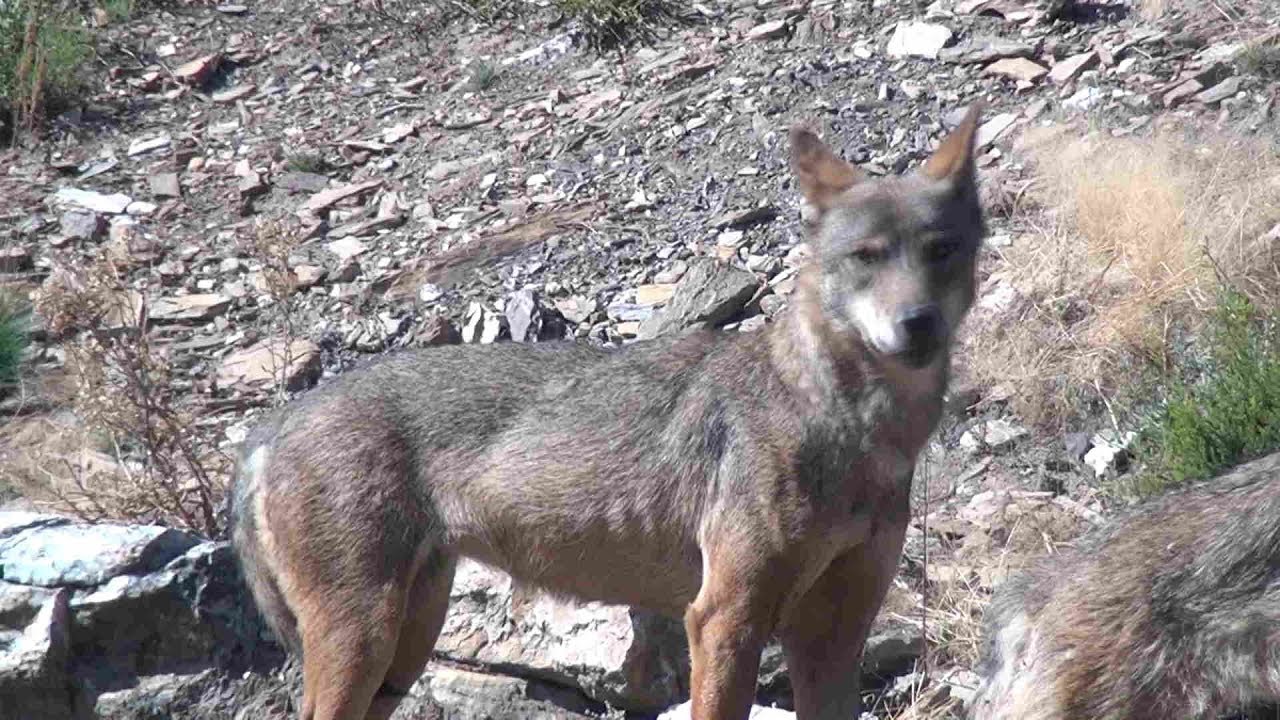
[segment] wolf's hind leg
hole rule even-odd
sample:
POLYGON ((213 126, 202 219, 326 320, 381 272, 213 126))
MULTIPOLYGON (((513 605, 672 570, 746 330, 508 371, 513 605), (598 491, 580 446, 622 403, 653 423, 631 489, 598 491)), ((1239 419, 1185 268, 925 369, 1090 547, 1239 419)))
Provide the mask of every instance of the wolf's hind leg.
POLYGON ((456 557, 441 550, 435 550, 417 571, 410 590, 393 658, 375 695, 367 720, 385 720, 392 715, 402 698, 421 675, 429 659, 445 619, 456 566, 456 557))

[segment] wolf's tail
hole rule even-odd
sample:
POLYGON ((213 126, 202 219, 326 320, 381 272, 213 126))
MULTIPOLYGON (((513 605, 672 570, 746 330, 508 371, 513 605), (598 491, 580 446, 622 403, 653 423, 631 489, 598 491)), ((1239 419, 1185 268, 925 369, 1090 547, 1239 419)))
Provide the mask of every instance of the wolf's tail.
POLYGON ((273 433, 252 433, 245 443, 236 464, 230 509, 231 541, 243 575, 260 613, 281 643, 292 653, 300 652, 301 642, 296 618, 280 588, 273 564, 275 549, 263 545, 258 506, 273 433))

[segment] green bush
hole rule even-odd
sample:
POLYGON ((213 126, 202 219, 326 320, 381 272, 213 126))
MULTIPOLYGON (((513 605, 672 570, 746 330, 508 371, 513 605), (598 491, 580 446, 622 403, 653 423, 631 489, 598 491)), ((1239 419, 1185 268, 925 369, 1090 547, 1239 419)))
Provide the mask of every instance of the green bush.
POLYGON ((1142 496, 1196 480, 1209 478, 1232 466, 1280 448, 1280 335, 1275 316, 1262 313, 1241 293, 1228 290, 1220 301, 1208 337, 1209 343, 1200 382, 1182 381, 1170 389, 1168 401, 1153 418, 1143 433, 1138 452, 1145 465, 1134 489, 1142 496))
POLYGON ((11 305, 0 304, 0 393, 4 392, 16 384, 19 378, 19 371, 28 342, 25 315, 11 305))
POLYGON ((88 35, 77 14, 50 0, 0 0, 0 111, 15 118, 20 123, 29 123, 45 109, 58 108, 79 89, 81 82, 80 68, 91 52, 88 35))
POLYGON ((671 3, 667 0, 555 0, 556 7, 567 16, 577 19, 591 44, 599 46, 618 43, 636 35, 644 34, 656 17, 671 12, 671 3))

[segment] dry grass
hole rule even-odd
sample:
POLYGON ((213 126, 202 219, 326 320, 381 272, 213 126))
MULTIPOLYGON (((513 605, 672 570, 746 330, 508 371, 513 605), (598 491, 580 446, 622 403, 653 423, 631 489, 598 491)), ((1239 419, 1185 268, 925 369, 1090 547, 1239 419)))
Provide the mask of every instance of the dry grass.
POLYGON ((978 318, 969 342, 969 364, 979 381, 1011 384, 1019 412, 1041 426, 1061 425, 1082 410, 1082 403, 1096 400, 1106 405, 1119 387, 1132 383, 1134 373, 1148 369, 1167 370, 1172 366, 1175 338, 1184 332, 1194 332, 1211 313, 1223 282, 1239 288, 1262 308, 1280 307, 1280 250, 1260 238, 1280 217, 1280 155, 1266 141, 1216 137, 1196 140, 1170 131, 1147 138, 1119 139, 1097 133, 1082 137, 1057 132, 1029 134, 1024 146, 1039 176, 1034 193, 1040 207, 1021 220, 1029 230, 1006 254, 1001 276, 1017 293, 1010 311, 991 318, 978 318))
POLYGON ((201 422, 201 412, 175 389, 173 369, 165 352, 150 341, 145 299, 130 291, 122 276, 105 255, 85 268, 59 268, 36 299, 36 307, 54 335, 66 337, 67 367, 75 385, 74 418, 48 426, 49 443, 29 443, 22 459, 4 468, 11 481, 33 500, 90 520, 113 519, 174 525, 215 537, 222 533, 221 511, 229 462, 217 446, 219 435, 216 426, 201 422))

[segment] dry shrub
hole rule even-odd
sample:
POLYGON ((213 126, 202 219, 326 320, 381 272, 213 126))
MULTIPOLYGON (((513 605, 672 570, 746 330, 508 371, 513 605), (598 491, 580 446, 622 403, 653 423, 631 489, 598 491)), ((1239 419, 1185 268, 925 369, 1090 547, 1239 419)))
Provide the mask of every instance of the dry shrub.
POLYGON ((200 411, 182 401, 173 386, 172 369, 166 355, 154 345, 148 331, 145 297, 131 291, 113 264, 104 256, 84 269, 59 268, 37 297, 35 306, 54 335, 68 337, 65 347, 76 390, 74 410, 79 421, 75 439, 97 447, 40 459, 41 477, 27 477, 23 485, 39 499, 89 520, 115 519, 173 525, 216 537, 222 533, 220 510, 226 488, 227 459, 217 448, 216 428, 200 422, 200 411))
POLYGON ((1243 291, 1260 307, 1275 308, 1280 297, 1280 247, 1262 235, 1280 218, 1280 155, 1266 141, 1218 136, 1199 138, 1171 131, 1144 138, 1117 138, 1097 133, 1079 137, 1060 130, 1028 133, 1024 146, 1039 179, 1033 193, 1039 207, 1021 220, 1029 231, 1004 253, 1007 265, 999 274, 1018 292, 1009 311, 976 316, 967 359, 979 382, 1011 384, 1016 408, 1028 419, 1042 425, 1062 425, 1081 411, 1081 400, 1094 399, 1107 405, 1115 390, 1146 369, 1170 370, 1177 336, 1196 331, 1212 312, 1224 282, 1243 291))

